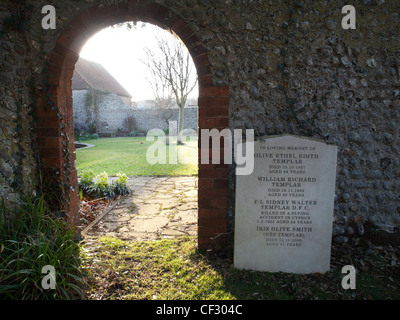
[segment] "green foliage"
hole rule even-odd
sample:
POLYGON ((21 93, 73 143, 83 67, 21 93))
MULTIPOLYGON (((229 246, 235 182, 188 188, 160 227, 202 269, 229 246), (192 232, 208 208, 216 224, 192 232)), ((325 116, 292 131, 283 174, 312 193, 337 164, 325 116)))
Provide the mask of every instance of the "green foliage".
POLYGON ((79 190, 82 194, 82 196, 85 194, 95 198, 103 198, 112 199, 119 195, 127 195, 130 193, 130 189, 126 186, 127 180, 127 175, 119 173, 117 175, 117 180, 111 184, 110 184, 108 180, 108 176, 107 172, 103 172, 96 176, 93 170, 88 170, 83 173, 81 179, 79 183, 79 190), (96 182, 92 181, 96 178, 96 182))
POLYGON ((124 174, 118 173, 117 175, 117 179, 118 178, 116 182, 119 184, 123 184, 126 185, 127 181, 128 178, 126 174, 124 174))
POLYGON ((81 177, 81 183, 87 184, 88 185, 92 185, 94 183, 93 180, 95 177, 96 176, 93 170, 88 170, 83 173, 81 177))
POLYGON ((60 299, 85 298, 82 291, 86 284, 84 280, 85 275, 81 268, 80 246, 74 241, 75 230, 69 227, 65 221, 53 217, 47 208, 42 198, 33 200, 26 197, 18 210, 11 210, 6 207, 3 200, 0 207, 0 295, 2 299, 30 300, 43 299, 47 300, 60 299), (42 274, 42 268, 47 265, 54 266, 56 273, 56 288, 44 290, 41 282, 47 273, 42 274))
POLYGON ((96 176, 92 169, 87 171, 85 171, 82 175, 79 183, 79 187, 80 197, 86 194, 90 193, 90 191, 94 184, 93 180, 95 177, 96 176))
POLYGON ((81 142, 89 140, 95 140, 99 139, 99 135, 96 133, 83 134, 81 133, 76 132, 75 135, 75 140, 81 142))
POLYGON ((108 182, 108 174, 105 172, 102 173, 96 176, 97 181, 96 184, 99 188, 104 188, 108 187, 109 183, 108 182))
POLYGON ((116 194, 119 195, 127 195, 130 193, 130 189, 127 186, 127 179, 128 179, 127 175, 119 173, 118 172, 117 177, 118 179, 114 182, 113 186, 116 194))
POLYGON ((89 133, 88 137, 90 135, 94 135, 97 131, 97 127, 95 122, 91 122, 89 125, 89 133))
POLYGON ((108 179, 108 174, 105 172, 102 173, 96 176, 97 182, 92 187, 90 191, 96 198, 100 198, 105 197, 109 199, 115 198, 116 194, 112 185, 109 184, 108 179))

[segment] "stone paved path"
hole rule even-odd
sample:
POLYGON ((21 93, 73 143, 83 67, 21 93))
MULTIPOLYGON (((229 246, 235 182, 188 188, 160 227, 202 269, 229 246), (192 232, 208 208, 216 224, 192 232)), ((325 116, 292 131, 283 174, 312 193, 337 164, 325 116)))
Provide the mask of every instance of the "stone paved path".
POLYGON ((86 231, 84 235, 89 237, 108 236, 117 237, 124 240, 134 241, 143 240, 157 240, 165 238, 172 238, 183 235, 197 235, 197 177, 178 176, 180 177, 129 177, 128 184, 133 193, 122 201, 112 209, 93 226, 86 231))

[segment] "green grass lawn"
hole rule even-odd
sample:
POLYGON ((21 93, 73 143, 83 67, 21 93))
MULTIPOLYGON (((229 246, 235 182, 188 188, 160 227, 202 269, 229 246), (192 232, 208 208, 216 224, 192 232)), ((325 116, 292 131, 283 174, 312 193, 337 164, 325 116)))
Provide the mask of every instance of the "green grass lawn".
POLYGON ((188 141, 182 146, 177 147, 180 153, 185 154, 185 161, 189 164, 183 164, 178 160, 178 164, 169 164, 169 157, 170 147, 166 146, 167 160, 167 164, 149 164, 146 158, 147 151, 156 141, 146 141, 146 137, 128 137, 124 138, 104 138, 96 140, 84 141, 87 143, 95 145, 94 147, 82 150, 76 149, 78 177, 85 171, 91 169, 97 174, 107 172, 109 176, 114 176, 118 173, 123 173, 129 176, 151 176, 174 175, 197 175, 198 170, 197 159, 198 152, 197 141, 188 141))
POLYGON ((96 250, 86 256, 84 267, 90 271, 91 277, 88 281, 90 287, 86 294, 88 299, 157 300, 265 300, 374 300, 400 299, 400 292, 398 285, 400 278, 399 265, 391 260, 397 249, 377 247, 373 254, 366 255, 364 249, 348 246, 332 246, 331 271, 323 274, 298 274, 261 272, 248 270, 238 270, 233 267, 231 258, 221 258, 209 253, 202 254, 197 249, 196 239, 192 237, 154 241, 123 241, 117 238, 102 237, 98 239, 95 245, 96 250), (356 289, 345 290, 341 285, 344 276, 341 272, 342 266, 353 264, 357 270, 356 289), (101 264, 93 263, 97 259, 101 259, 101 264))

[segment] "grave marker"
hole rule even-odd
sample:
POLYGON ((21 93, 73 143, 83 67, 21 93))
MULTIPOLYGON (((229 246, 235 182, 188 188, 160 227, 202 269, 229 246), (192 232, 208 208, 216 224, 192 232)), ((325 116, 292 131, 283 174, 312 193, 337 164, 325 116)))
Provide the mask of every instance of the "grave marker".
POLYGON ((288 135, 261 138, 254 142, 254 172, 250 175, 236 175, 236 190, 234 265, 238 268, 273 272, 308 273, 328 271, 330 266, 330 258, 337 157, 337 147, 314 139, 288 135))

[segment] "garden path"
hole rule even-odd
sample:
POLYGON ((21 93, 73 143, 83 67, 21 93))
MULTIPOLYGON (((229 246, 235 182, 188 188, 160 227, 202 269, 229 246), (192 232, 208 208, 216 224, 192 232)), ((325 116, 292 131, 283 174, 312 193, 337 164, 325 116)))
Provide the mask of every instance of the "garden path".
POLYGON ((185 235, 197 235, 197 176, 168 176, 166 177, 129 177, 127 184, 132 191, 132 194, 122 199, 114 206, 109 209, 94 223, 82 232, 83 237, 95 238, 102 236, 116 237, 128 241, 151 240, 157 240, 185 235))

